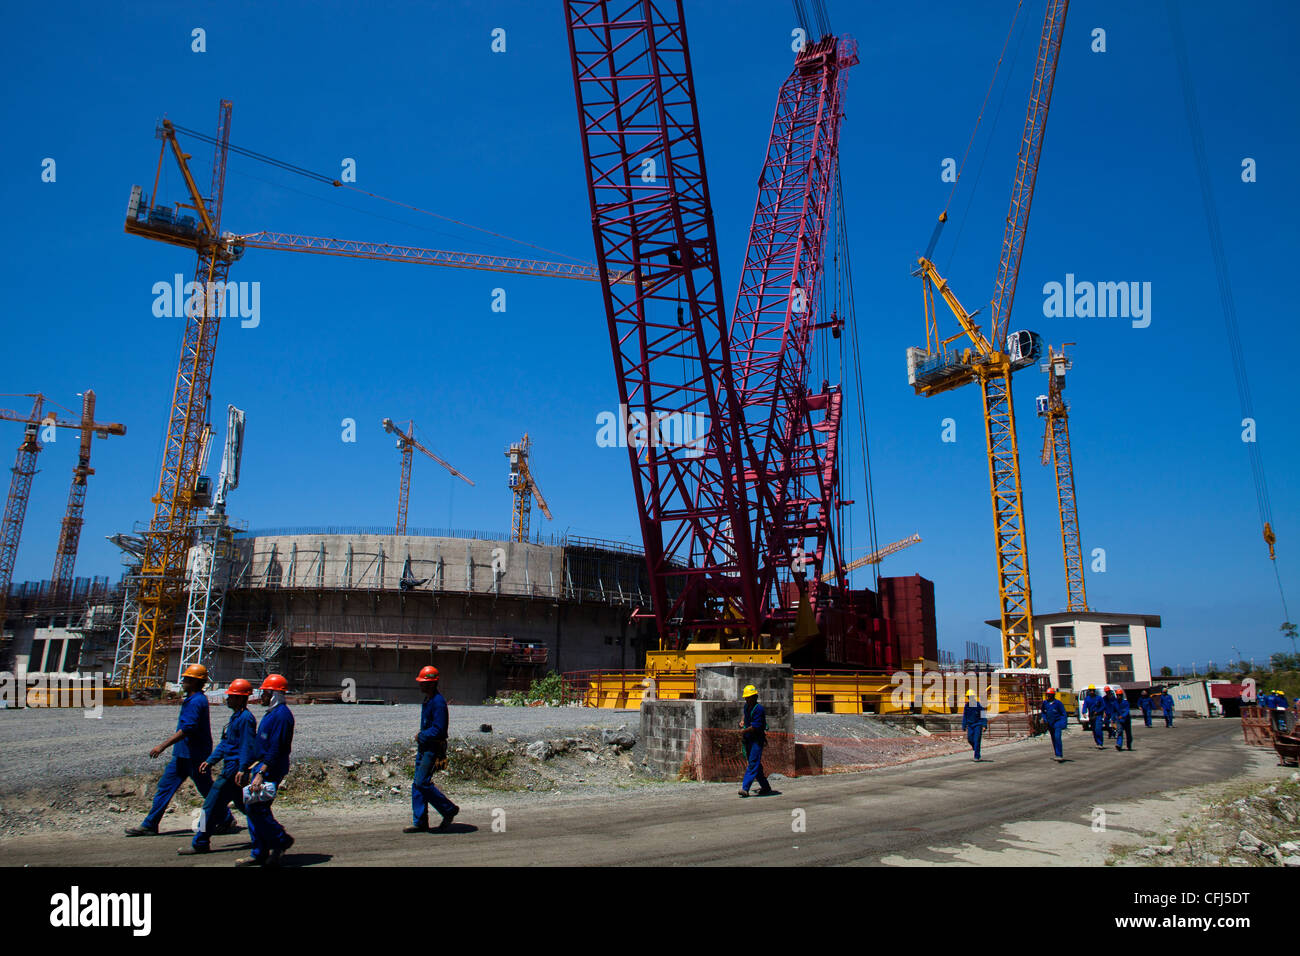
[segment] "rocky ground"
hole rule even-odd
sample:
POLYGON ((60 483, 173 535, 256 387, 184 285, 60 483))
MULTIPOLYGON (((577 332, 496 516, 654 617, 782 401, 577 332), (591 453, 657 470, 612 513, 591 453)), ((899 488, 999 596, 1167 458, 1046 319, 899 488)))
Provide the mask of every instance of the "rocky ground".
POLYGON ((1112 865, 1166 866, 1273 866, 1300 867, 1300 771, 1282 780, 1262 781, 1255 779, 1238 780, 1228 785, 1203 789, 1187 794, 1193 806, 1183 814, 1179 825, 1168 828, 1161 842, 1120 848, 1106 862, 1112 865))
MULTIPOLYGON (((147 811, 164 760, 150 761, 147 747, 168 736, 175 722, 174 708, 108 708, 100 720, 86 720, 79 711, 28 710, 0 714, 0 839, 42 831, 109 831, 137 824, 147 811)), ((683 785, 652 772, 645 764, 637 712, 574 708, 454 707, 447 771, 437 776, 438 785, 460 802, 488 798, 495 804, 559 797, 601 798, 627 790, 683 785)), ((352 707, 321 705, 295 708, 294 764, 276 802, 283 807, 344 810, 392 806, 396 814, 409 806, 415 754, 412 737, 418 722, 418 706, 352 707)), ((795 722, 799 738, 824 743, 828 770, 871 769, 965 751, 965 739, 948 735, 897 736, 901 732, 869 718, 841 715, 799 715, 795 722)), ((172 802, 164 827, 186 826, 203 802, 187 782, 172 802)), ((214 731, 225 716, 213 711, 214 731)))

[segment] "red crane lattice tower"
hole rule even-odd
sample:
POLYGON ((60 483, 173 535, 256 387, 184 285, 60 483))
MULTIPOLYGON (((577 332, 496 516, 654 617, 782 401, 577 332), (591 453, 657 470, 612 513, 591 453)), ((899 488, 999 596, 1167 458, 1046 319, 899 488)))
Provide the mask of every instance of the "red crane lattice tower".
POLYGON ((620 399, 631 420, 640 424, 627 443, 647 560, 655 619, 661 641, 684 643, 696 636, 717 641, 729 627, 760 632, 761 612, 750 526, 750 483, 757 472, 742 443, 743 420, 733 383, 717 250, 682 4, 647 0, 566 0, 565 8, 596 248, 620 399), (700 440, 680 440, 685 427, 706 426, 700 440), (611 284, 609 273, 624 277, 611 284))

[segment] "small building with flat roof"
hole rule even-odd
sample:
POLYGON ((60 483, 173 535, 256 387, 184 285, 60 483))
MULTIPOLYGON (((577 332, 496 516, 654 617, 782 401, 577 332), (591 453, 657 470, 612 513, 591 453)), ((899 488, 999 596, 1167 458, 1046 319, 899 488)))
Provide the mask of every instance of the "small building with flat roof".
MULTIPOLYGON (((1118 684, 1130 689, 1149 686, 1152 679, 1147 633, 1148 628, 1160 628, 1161 620, 1158 615, 1115 613, 1092 611, 1068 611, 1033 615, 1035 645, 1039 666, 1049 669, 1054 686, 1060 690, 1080 693, 1093 683, 1098 687, 1118 684)), ((1000 629, 999 619, 985 622, 1000 629)))

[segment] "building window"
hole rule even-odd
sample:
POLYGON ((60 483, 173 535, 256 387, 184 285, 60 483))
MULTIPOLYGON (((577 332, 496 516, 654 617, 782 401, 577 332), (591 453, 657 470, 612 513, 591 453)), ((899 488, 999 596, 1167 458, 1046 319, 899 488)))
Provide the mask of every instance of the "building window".
POLYGON ((1134 681, 1132 655, 1104 655, 1105 677, 1107 683, 1125 683, 1134 681))
POLYGON ((1075 647, 1075 635, 1073 626, 1054 626, 1049 629, 1053 647, 1075 647))
POLYGON ((814 713, 834 713, 834 694, 816 694, 814 702, 814 713))
POLYGON ((1057 677, 1057 688, 1060 690, 1072 690, 1072 661, 1056 661, 1057 677))
POLYGON ((66 640, 64 658, 62 669, 65 672, 79 672, 79 660, 81 649, 82 641, 78 639, 70 639, 66 640))
POLYGON ((35 640, 32 642, 28 665, 28 670, 34 672, 42 672, 44 669, 44 664, 46 653, 47 641, 43 640, 35 640))
POLYGON ((1129 625, 1102 625, 1102 632, 1103 646, 1132 646, 1129 625))

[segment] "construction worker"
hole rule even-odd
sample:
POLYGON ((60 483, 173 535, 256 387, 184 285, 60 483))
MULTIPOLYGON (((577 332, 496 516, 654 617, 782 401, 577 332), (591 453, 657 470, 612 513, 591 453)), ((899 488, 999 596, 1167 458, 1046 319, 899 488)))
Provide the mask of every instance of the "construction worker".
POLYGON ((1123 689, 1117 687, 1113 708, 1113 719, 1116 729, 1116 750, 1132 750, 1132 723, 1131 706, 1123 689))
POLYGON ((1162 693, 1160 699, 1160 703, 1166 727, 1168 728, 1173 726, 1174 714, 1174 700, 1166 688, 1162 693))
POLYGON ((416 736, 417 746, 417 758, 412 788, 413 825, 404 828, 403 833, 429 832, 428 808, 431 803, 441 817, 438 829, 447 830, 460 809, 432 783, 433 772, 445 768, 449 719, 446 701, 439 691, 439 673, 436 667, 430 665, 422 668, 416 679, 424 698, 421 708, 420 728, 416 736))
POLYGON ((749 797, 749 787, 757 780, 760 786, 759 795, 767 795, 773 793, 762 767, 761 758, 766 742, 766 721, 765 710, 759 702, 757 689, 752 685, 748 685, 743 689, 744 711, 741 724, 742 732, 742 744, 747 757, 747 767, 738 793, 740 797, 749 797))
POLYGON ((1068 726, 1068 716, 1064 706, 1056 697, 1056 690, 1048 687, 1042 709, 1041 718, 1051 737, 1054 750, 1054 758, 1058 763, 1063 762, 1062 737, 1063 733, 1068 726))
POLYGON ((1153 702, 1147 690, 1142 690, 1139 701, 1139 706, 1143 715, 1144 725, 1149 728, 1152 726, 1152 714, 1153 702))
POLYGON ((1105 705, 1103 724, 1106 736, 1114 739, 1115 731, 1113 717, 1114 717, 1115 697, 1113 688, 1107 685, 1103 689, 1103 698, 1105 705))
POLYGON ((270 673, 261 685, 261 703, 268 708, 256 731, 246 741, 240 760, 241 771, 235 780, 244 787, 242 795, 253 847, 250 856, 236 861, 237 866, 279 865, 284 854, 295 841, 273 817, 271 807, 279 786, 288 772, 294 729, 294 718, 285 701, 288 683, 282 675, 270 673))
POLYGON ((232 713, 222 732, 220 741, 205 761, 199 765, 200 772, 211 773, 211 768, 224 761, 224 766, 207 795, 200 820, 191 845, 178 850, 179 855, 191 855, 209 852, 213 830, 208 822, 229 815, 229 805, 232 801, 242 814, 248 815, 242 800, 241 786, 235 782, 241 766, 240 757, 256 732, 256 719, 246 707, 253 688, 247 679, 239 678, 231 683, 226 693, 226 704, 232 713))
POLYGON ((1107 707, 1104 698, 1098 694, 1095 685, 1089 685, 1083 703, 1084 713, 1092 730, 1095 745, 1099 750, 1103 748, 1104 715, 1107 707))
MULTIPOLYGON (((175 793, 186 779, 191 779, 201 795, 206 798, 212 787, 211 774, 200 768, 212 750, 208 701, 202 691, 207 679, 207 669, 201 664, 187 666, 182 675, 182 685, 185 695, 179 712, 176 733, 150 751, 150 759, 156 759, 171 747, 173 756, 158 783, 151 808, 141 825, 125 829, 125 836, 158 835, 158 825, 175 793)), ((229 832, 236 824, 227 808, 215 832, 229 832)))
POLYGON ((962 729, 966 732, 968 741, 974 752, 973 760, 977 761, 981 759, 980 755, 981 741, 983 731, 987 725, 987 721, 982 717, 982 712, 985 708, 979 702, 973 690, 968 689, 965 696, 966 700, 962 720, 962 729))

